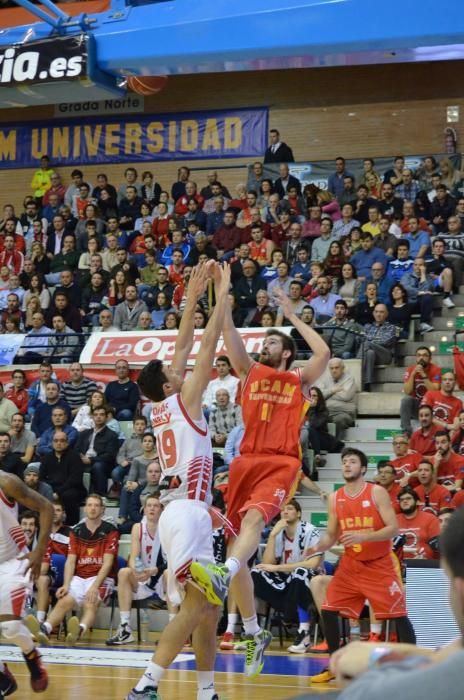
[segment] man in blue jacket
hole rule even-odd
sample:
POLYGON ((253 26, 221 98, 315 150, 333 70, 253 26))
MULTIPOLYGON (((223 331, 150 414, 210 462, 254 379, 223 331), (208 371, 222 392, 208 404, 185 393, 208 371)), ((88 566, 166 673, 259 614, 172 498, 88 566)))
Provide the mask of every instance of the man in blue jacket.
POLYGON ((109 405, 115 409, 115 418, 118 420, 128 421, 133 420, 140 398, 139 390, 137 384, 131 381, 129 375, 129 366, 126 360, 120 359, 115 363, 115 369, 118 380, 108 383, 105 392, 105 397, 109 405))
POLYGON ((47 383, 45 391, 46 395, 46 402, 40 401, 35 411, 31 425, 31 428, 37 437, 39 437, 50 428, 53 408, 58 407, 62 407, 65 411, 67 417, 67 421, 71 421, 71 410, 69 406, 64 400, 59 397, 60 390, 58 385, 54 380, 47 383))
POLYGON ((386 267, 388 259, 383 250, 377 247, 374 247, 374 240, 372 234, 368 232, 363 233, 361 238, 362 242, 362 250, 358 251, 353 257, 351 261, 356 270, 358 278, 362 281, 365 281, 370 275, 372 267, 375 263, 379 262, 386 267))

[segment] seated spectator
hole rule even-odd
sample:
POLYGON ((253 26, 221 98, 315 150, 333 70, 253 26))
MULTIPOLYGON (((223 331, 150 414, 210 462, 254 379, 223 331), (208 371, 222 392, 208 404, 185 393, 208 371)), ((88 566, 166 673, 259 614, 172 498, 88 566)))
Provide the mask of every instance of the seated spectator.
POLYGON ((428 231, 421 229, 418 218, 414 216, 409 218, 409 232, 404 235, 404 239, 408 241, 410 247, 409 249, 410 255, 413 259, 418 258, 424 258, 430 254, 430 245, 431 243, 428 231))
POLYGON ((140 314, 138 324, 135 330, 139 331, 141 330, 145 331, 148 330, 153 329, 152 316, 149 311, 145 311, 140 314))
POLYGON ((422 458, 418 465, 417 472, 417 479, 420 483, 414 489, 419 499, 418 504, 420 510, 432 513, 433 515, 438 516, 441 510, 450 506, 452 498, 449 490, 443 486, 437 483, 434 466, 430 460, 422 458))
MULTIPOLYGON (((296 259, 291 268, 290 275, 293 279, 301 281, 305 284, 308 282, 311 277, 311 264, 309 258, 309 252, 305 246, 299 246, 296 250, 296 259)), ((271 263, 272 261, 272 255, 271 257, 271 263)))
POLYGON ((262 268, 271 263, 271 256, 275 245, 271 240, 264 238, 264 232, 261 223, 251 225, 251 239, 248 244, 249 248, 249 257, 255 261, 262 268))
POLYGON ((139 281, 139 270, 136 264, 129 259, 127 249, 119 247, 117 253, 118 264, 111 269, 111 277, 114 277, 118 271, 124 271, 127 282, 134 285, 139 281))
POLYGON ((47 255, 49 258, 49 268, 50 272, 45 274, 45 279, 48 285, 58 285, 60 281, 60 273, 65 270, 77 270, 80 256, 80 252, 76 248, 76 243, 74 235, 66 234, 63 238, 63 244, 60 252, 53 253, 49 244, 53 242, 49 237, 47 241, 47 255))
POLYGON ((440 234, 446 231, 446 224, 450 217, 454 216, 456 208, 456 200, 448 193, 446 185, 442 184, 438 184, 436 188, 436 195, 433 199, 431 204, 430 213, 433 229, 435 234, 440 234))
POLYGON ((115 417, 118 420, 133 420, 140 397, 137 384, 131 381, 129 375, 129 366, 126 360, 119 359, 115 365, 115 369, 118 379, 108 383, 105 389, 105 397, 108 402, 116 410, 115 417))
MULTIPOLYGON (((402 397, 400 405, 401 430, 410 436, 412 432, 411 419, 418 419, 418 413, 421 402, 428 391, 438 391, 441 383, 441 369, 432 362, 432 353, 429 348, 425 346, 421 346, 416 351, 416 364, 407 368, 403 380, 404 384, 403 389, 405 396, 402 397)), ((420 450, 416 450, 422 454, 427 454, 420 450)))
POLYGON ((12 401, 5 397, 3 384, 0 381, 0 432, 6 432, 10 429, 11 425, 11 420, 13 416, 17 411, 17 407, 12 401))
POLYGON ((20 456, 22 462, 27 465, 32 462, 37 442, 37 437, 32 431, 25 427, 25 419, 23 414, 19 413, 15 413, 12 417, 11 422, 11 427, 9 431, 11 442, 11 451, 20 456))
POLYGON ((22 328, 23 324, 23 315, 20 306, 19 296, 17 294, 7 291, 6 302, 6 308, 3 308, 3 303, 4 297, 0 297, 0 306, 4 309, 0 313, 0 326, 4 333, 5 330, 5 323, 7 319, 15 318, 18 328, 22 328))
POLYGON ((53 499, 53 507, 54 513, 52 526, 47 551, 41 566, 40 575, 36 582, 37 594, 36 602, 37 608, 36 618, 40 624, 45 621, 50 602, 50 586, 59 587, 63 586, 64 568, 68 552, 71 529, 69 525, 65 525, 66 517, 66 513, 62 504, 58 499, 53 499))
POLYGON ((162 576, 166 569, 166 565, 159 540, 158 527, 159 518, 163 509, 159 499, 159 495, 150 495, 145 498, 143 509, 144 516, 141 522, 133 525, 131 533, 131 548, 129 562, 129 566, 119 569, 118 576, 118 606, 120 610, 120 621, 116 634, 105 641, 108 646, 128 644, 135 641, 130 624, 132 600, 145 600, 154 596, 164 597, 162 576), (138 562, 143 566, 143 571, 139 570, 138 562))
POLYGON ((70 301, 67 293, 58 288, 54 296, 46 315, 46 322, 50 329, 53 325, 53 317, 58 314, 62 316, 66 325, 76 333, 80 333, 82 330, 82 319, 79 309, 73 305, 70 301))
POLYGON ((252 569, 252 576, 256 598, 270 604, 272 608, 283 613, 286 621, 298 622, 298 630, 295 640, 288 650, 293 653, 304 653, 310 649, 310 622, 309 609, 313 600, 309 588, 309 580, 320 573, 321 556, 315 556, 309 559, 305 557, 306 550, 316 547, 320 537, 319 531, 311 524, 301 519, 302 515, 301 507, 298 501, 291 499, 281 512, 281 518, 272 528, 263 554, 262 561, 257 567, 252 569))
MULTIPOLYGON (((209 259, 216 259, 216 250, 209 242, 208 236, 200 231, 195 234, 194 241, 194 247, 193 245, 187 260, 187 264, 193 266, 198 264, 200 255, 206 254, 209 259)), ((207 235, 213 235, 213 233, 207 235)))
MULTIPOLYGON (((140 509, 140 494, 147 482, 146 475, 147 467, 158 458, 157 453, 155 439, 151 433, 145 433, 142 438, 142 453, 138 455, 132 460, 127 477, 123 485, 121 492, 118 525, 123 525, 129 519, 131 510, 131 505, 135 504, 138 512, 140 509)), ((134 521, 140 521, 141 516, 134 521)))
POLYGON ((182 274, 184 267, 182 251, 178 250, 174 250, 172 256, 171 260, 171 264, 168 265, 169 281, 171 284, 176 285, 182 282, 182 274))
POLYGON ((335 222, 332 231, 333 236, 339 240, 348 236, 353 228, 360 226, 360 222, 353 217, 353 212, 354 210, 353 203, 356 199, 356 193, 354 198, 348 202, 341 204, 341 219, 335 222))
POLYGON ((107 411, 109 415, 107 422, 108 427, 111 428, 120 438, 120 427, 118 421, 112 417, 114 411, 110 405, 106 402, 104 393, 99 390, 94 390, 90 396, 86 404, 79 409, 72 424, 75 429, 79 432, 89 429, 94 428, 94 422, 92 416, 92 409, 96 407, 104 407, 107 411))
POLYGON ((328 218, 322 218, 320 226, 320 236, 313 243, 311 250, 311 261, 319 262, 323 262, 326 258, 329 252, 330 246, 333 241, 336 240, 332 233, 333 225, 332 220, 328 218))
POLYGON ((358 341, 358 335, 362 330, 354 320, 348 318, 348 306, 343 299, 339 299, 335 304, 335 314, 330 320, 323 324, 322 328, 328 330, 323 330, 322 334, 331 351, 333 357, 347 359, 355 357, 357 351, 358 341))
POLYGON ((53 501, 53 490, 51 485, 40 480, 40 463, 30 463, 25 469, 23 475, 23 481, 29 488, 38 493, 49 501, 53 501))
POLYGON ((92 332, 114 332, 119 330, 113 324, 113 316, 110 310, 104 309, 100 313, 98 317, 100 325, 93 327, 92 332))
POLYGON ((128 285, 125 290, 125 300, 116 306, 114 314, 113 323, 119 330, 124 331, 134 330, 136 328, 140 314, 144 311, 149 311, 146 303, 137 298, 137 289, 135 285, 128 285))
POLYGON ((364 292, 367 282, 375 282, 377 289, 377 298, 380 303, 388 304, 390 300, 390 291, 392 286, 392 282, 390 278, 386 273, 386 265, 380 262, 375 262, 372 266, 369 274, 365 282, 362 283, 360 294, 360 300, 362 303, 365 299, 365 292, 364 292))
POLYGON ((134 458, 142 453, 142 438, 147 429, 148 423, 146 416, 138 416, 134 419, 133 426, 133 432, 131 436, 125 439, 119 449, 116 460, 117 465, 113 470, 111 474, 113 481, 111 492, 112 497, 119 495, 120 488, 126 478, 134 458))
MULTIPOLYGON (((29 401, 28 406, 28 414, 32 415, 40 402, 46 402, 46 387, 48 383, 52 378, 53 372, 53 368, 48 360, 44 360, 39 367, 39 378, 33 382, 28 390, 29 401)), ((58 380, 57 382, 58 386, 60 386, 58 380)))
POLYGON ((161 477, 161 469, 159 461, 155 459, 147 465, 146 472, 146 482, 139 495, 139 504, 135 501, 132 502, 129 518, 135 522, 140 520, 142 514, 144 502, 147 496, 155 495, 159 493, 159 484, 161 477))
POLYGON ((427 276, 433 280, 435 292, 436 291, 445 293, 442 303, 444 307, 450 309, 455 307, 452 297, 454 282, 454 273, 452 268, 444 256, 445 250, 445 244, 442 239, 437 238, 433 241, 431 254, 425 258, 426 271, 427 276))
POLYGON ((172 264, 172 260, 174 251, 180 251, 182 254, 182 260, 185 265, 191 251, 191 246, 186 240, 182 231, 178 230, 174 230, 172 234, 172 243, 165 248, 158 261, 163 265, 167 266, 172 264))
POLYGON ((357 391, 354 378, 346 368, 345 363, 340 358, 332 358, 328 364, 329 374, 317 383, 326 402, 329 418, 329 422, 335 423, 336 429, 336 436, 339 440, 346 429, 354 425, 356 414, 356 395, 357 391))
POLYGON ((350 233, 343 242, 343 247, 344 253, 347 258, 351 258, 355 253, 362 250, 362 239, 361 241, 362 232, 360 227, 353 227, 350 233))
POLYGON ((49 337, 53 332, 50 328, 45 325, 44 314, 40 311, 36 311, 32 316, 32 328, 28 333, 15 357, 15 364, 33 364, 40 363, 44 358, 50 354, 49 343, 49 337))
POLYGON ((354 216, 361 226, 368 222, 368 211, 370 206, 378 206, 378 200, 369 195, 369 190, 367 186, 362 184, 358 186, 356 192, 357 198, 354 204, 354 216))
POLYGON ((433 545, 433 540, 436 543, 440 533, 440 524, 437 517, 432 513, 421 510, 418 505, 419 498, 416 492, 409 487, 405 487, 398 493, 398 499, 400 508, 400 512, 397 516, 399 529, 398 533, 405 536, 405 547, 409 550, 403 552, 403 558, 438 559, 439 555, 437 544, 433 545))
POLYGON ((341 297, 337 294, 331 292, 331 282, 327 275, 323 274, 317 278, 317 289, 318 295, 310 302, 314 312, 317 324, 322 324, 334 316, 335 309, 335 305, 337 301, 341 300, 341 297))
POLYGON ((224 447, 228 436, 231 430, 242 422, 241 410, 240 406, 232 402, 228 391, 225 388, 221 388, 216 391, 215 398, 215 404, 211 409, 209 416, 209 429, 214 447, 224 447))
POLYGON ((410 448, 408 437, 406 434, 398 434, 393 437, 392 444, 395 458, 390 460, 395 470, 399 483, 401 487, 409 485, 414 487, 417 483, 417 471, 418 465, 422 457, 420 454, 413 452, 410 448))
POLYGON ((401 238, 398 242, 396 252, 396 257, 388 261, 387 274, 390 279, 391 279, 392 283, 399 282, 406 273, 412 272, 414 261, 409 252, 409 242, 401 238))
POLYGON ((450 370, 442 372, 440 389, 428 390, 425 394, 420 405, 427 405, 431 407, 433 412, 433 420, 434 424, 446 430, 451 430, 459 427, 459 422, 458 417, 460 412, 464 407, 462 402, 458 397, 454 396, 454 391, 456 382, 456 378, 454 372, 450 370))
POLYGON ((112 524, 102 519, 105 510, 102 497, 92 494, 87 497, 85 508, 85 520, 70 532, 69 552, 67 560, 67 576, 72 576, 57 592, 57 603, 44 623, 40 623, 33 618, 30 629, 41 642, 47 644, 53 629, 59 626, 68 612, 83 607, 83 615, 80 622, 78 618, 73 616, 68 621, 66 643, 73 647, 82 637, 88 629, 93 627, 99 605, 107 599, 114 587, 114 575, 119 537, 117 530, 112 524), (88 550, 90 540, 93 546, 93 555, 89 563, 88 550))
POLYGON ((203 408, 210 412, 215 405, 216 401, 216 395, 218 390, 223 389, 227 390, 231 404, 235 403, 238 387, 240 382, 238 378, 231 373, 231 364, 229 358, 225 355, 221 355, 216 358, 215 367, 217 372, 217 376, 209 382, 202 399, 203 408))
POLYGON ((53 452, 53 440, 54 436, 57 431, 65 433, 68 439, 68 443, 70 447, 74 447, 78 437, 78 433, 76 429, 68 424, 66 412, 64 408, 60 406, 55 406, 52 411, 51 416, 51 426, 40 435, 36 450, 40 457, 53 452))
POLYGON ((165 314, 163 326, 162 325, 162 330, 177 330, 179 326, 179 319, 175 311, 173 311, 165 314))
POLYGON ((312 387, 310 391, 310 400, 306 418, 301 430, 300 439, 303 451, 302 468, 306 476, 311 476, 309 468, 309 460, 306 451, 308 447, 314 451, 314 470, 325 465, 326 461, 321 455, 321 451, 336 452, 340 451, 343 445, 339 440, 331 435, 328 431, 329 413, 321 390, 317 387, 312 387))
MULTIPOLYGON (((61 271, 60 278, 60 283, 55 291, 54 297, 59 293, 65 293, 72 308, 81 308, 82 290, 78 283, 74 280, 73 271, 68 269, 61 271)), ((92 256, 91 267, 88 278, 82 276, 81 280, 82 284, 89 284, 93 273, 97 271, 100 271, 106 281, 108 279, 108 275, 101 266, 101 256, 92 256)), ((63 304, 57 308, 58 312, 63 310, 63 304)), ((71 323, 67 325, 72 325, 71 323)))
POLYGON ((81 314, 84 324, 91 325, 98 325, 98 316, 100 312, 108 307, 109 301, 109 289, 101 273, 99 272, 93 272, 90 282, 90 285, 83 290, 81 306, 81 314))
POLYGON ((11 449, 11 438, 8 432, 0 432, 0 469, 4 471, 15 475, 21 479, 24 471, 24 464, 20 457, 17 453, 13 453, 11 449))
POLYGON ((440 239, 444 241, 445 247, 444 259, 448 262, 453 271, 454 281, 457 286, 461 283, 464 267, 464 233, 461 228, 461 221, 459 216, 452 215, 448 219, 447 226, 447 230, 439 235, 440 239))
POLYGON ((390 322, 394 324, 398 329, 400 338, 405 339, 409 338, 409 330, 411 319, 411 307, 408 301, 408 293, 401 283, 395 283, 390 290, 388 309, 390 322))
POLYGON ((72 416, 75 417, 81 407, 85 406, 92 393, 98 388, 95 381, 85 377, 82 365, 78 362, 73 362, 69 368, 69 380, 63 382, 61 388, 61 395, 71 408, 72 416))
POLYGON ((374 238, 378 236, 380 232, 380 211, 378 205, 373 205, 368 208, 368 218, 367 222, 362 225, 361 228, 363 232, 369 232, 374 238))
POLYGON ((56 313, 53 316, 52 322, 53 326, 53 333, 49 339, 49 344, 52 356, 58 362, 69 362, 75 360, 79 355, 81 347, 81 337, 66 325, 64 318, 61 314, 56 313))
POLYGON ((267 289, 269 294, 270 302, 271 306, 275 307, 276 304, 274 299, 273 292, 274 288, 278 287, 282 289, 288 296, 290 286, 292 279, 289 275, 290 266, 283 260, 277 264, 277 276, 268 283, 267 289))
POLYGON ((379 233, 375 237, 374 242, 374 246, 380 248, 389 258, 394 257, 395 249, 396 251, 398 241, 395 235, 390 230, 391 226, 391 222, 389 218, 382 215, 379 220, 379 233))
POLYGON ((356 270, 358 278, 363 281, 369 278, 374 263, 380 263, 384 266, 386 266, 388 261, 387 257, 381 248, 374 247, 374 237, 368 232, 363 233, 361 238, 362 244, 362 249, 355 253, 350 260, 356 270))
POLYGON ((365 390, 370 391, 370 387, 373 380, 374 370, 375 364, 390 364, 392 360, 397 340, 397 334, 396 327, 388 321, 388 310, 385 304, 376 303, 373 311, 374 323, 364 325, 364 338, 358 353, 358 357, 362 359, 363 369, 363 381, 365 390))
POLYGON ((19 524, 26 541, 25 545, 28 551, 31 552, 36 549, 37 545, 39 526, 39 519, 37 514, 30 510, 22 510, 19 520, 19 524))
POLYGON ((119 448, 119 440, 117 435, 107 424, 109 413, 104 406, 91 408, 91 415, 94 423, 94 427, 79 432, 76 444, 76 450, 79 454, 85 470, 89 471, 91 475, 92 491, 101 495, 107 495, 107 482, 115 463, 119 448))
POLYGON ((125 272, 122 270, 118 270, 115 274, 113 279, 109 282, 109 304, 112 308, 125 301, 125 292, 129 282, 125 272))
MULTIPOLYGON (((266 282, 259 276, 259 266, 253 260, 249 259, 244 262, 243 267, 243 275, 234 286, 233 293, 242 312, 242 322, 249 312, 255 308, 255 302, 257 291, 266 289, 266 282)), ((285 265, 288 274, 288 266, 282 262, 279 266, 285 265)), ((269 302, 272 303, 272 297, 269 302)))
POLYGON ((32 274, 30 278, 28 288, 23 297, 22 304, 22 310, 25 311, 29 300, 33 297, 37 297, 39 300, 39 304, 42 309, 46 310, 50 304, 51 300, 50 292, 46 286, 42 277, 40 274, 32 274))
MULTIPOLYGON (((289 295, 288 295, 293 312, 300 318, 304 308, 308 305, 302 295, 304 286, 303 282, 299 280, 292 280, 289 286, 289 295)), ((291 325, 285 316, 282 308, 278 306, 276 320, 276 326, 282 326, 291 325)))
POLYGON ((394 509, 397 514, 399 511, 398 495, 401 489, 400 485, 397 481, 397 476, 394 468, 392 464, 385 460, 381 460, 377 465, 376 483, 386 489, 389 495, 393 509, 394 509))
POLYGON ((225 256, 230 257, 236 247, 240 245, 241 239, 241 230, 236 224, 236 218, 234 213, 230 208, 224 212, 223 223, 214 233, 212 243, 217 251, 217 257, 220 259, 225 256))
POLYGON ((401 283, 406 290, 410 302, 413 313, 420 313, 420 330, 422 334, 433 330, 433 326, 431 325, 433 309, 433 297, 434 283, 427 273, 424 258, 415 258, 413 266, 413 272, 405 273, 401 279, 401 283))
POLYGON ((347 304, 350 309, 356 306, 359 300, 359 296, 361 287, 361 282, 357 278, 357 274, 353 265, 346 261, 341 268, 341 274, 336 282, 336 292, 347 304))
MULTIPOLYGON (((290 332, 291 337, 294 339, 297 347, 297 355, 298 359, 307 359, 313 354, 309 346, 301 334, 296 328, 292 328, 290 332)), ((306 305, 303 309, 300 319, 304 324, 313 328, 315 325, 315 316, 314 311, 311 305, 306 305)), ((267 312, 272 314, 271 318, 272 322, 267 322, 266 314, 263 314, 262 323, 261 322, 262 327, 271 327, 275 326, 275 315, 271 312, 267 312)))
POLYGON ((323 262, 324 269, 327 275, 334 281, 340 277, 342 268, 345 261, 345 257, 341 243, 337 239, 331 242, 327 256, 323 262))
MULTIPOLYGON (((412 433, 410 440, 410 449, 426 457, 434 456, 436 451, 435 444, 435 434, 443 428, 433 423, 433 411, 431 406, 425 405, 420 405, 418 411, 418 418, 420 426, 417 430, 412 433)), ((453 443, 453 449, 458 452, 455 447, 453 443)))
POLYGON ((457 454, 464 455, 464 410, 461 410, 458 416, 458 426, 451 434, 452 448, 457 454))
POLYGON ((394 184, 386 182, 384 182, 381 193, 381 197, 378 203, 381 213, 393 219, 401 219, 403 204, 403 200, 399 197, 395 195, 394 184))
POLYGON ((445 430, 441 430, 436 433, 435 437, 436 453, 433 459, 434 467, 438 483, 444 486, 452 492, 461 489, 464 478, 464 457, 453 452, 449 433, 445 430))
POLYGON ((262 289, 257 292, 256 297, 256 303, 254 308, 249 311, 243 322, 243 327, 256 327, 261 325, 263 314, 271 310, 269 295, 266 290, 262 289))
POLYGON ((34 413, 31 425, 31 428, 37 437, 40 437, 49 427, 51 423, 51 417, 53 408, 58 407, 64 408, 68 422, 71 418, 71 409, 64 399, 60 398, 60 389, 58 384, 53 380, 46 383, 45 398, 45 402, 40 401, 34 413))

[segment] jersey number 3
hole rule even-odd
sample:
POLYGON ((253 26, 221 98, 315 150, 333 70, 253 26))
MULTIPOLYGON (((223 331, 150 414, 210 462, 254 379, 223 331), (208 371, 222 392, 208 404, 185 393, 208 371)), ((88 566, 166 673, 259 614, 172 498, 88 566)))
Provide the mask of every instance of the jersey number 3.
POLYGON ((168 429, 161 432, 160 445, 160 458, 164 469, 169 469, 175 466, 177 459, 177 450, 174 432, 172 429, 168 429))

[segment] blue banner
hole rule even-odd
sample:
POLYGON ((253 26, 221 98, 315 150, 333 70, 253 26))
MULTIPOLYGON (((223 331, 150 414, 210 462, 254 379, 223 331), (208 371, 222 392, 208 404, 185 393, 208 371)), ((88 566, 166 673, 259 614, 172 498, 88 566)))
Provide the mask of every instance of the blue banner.
POLYGON ((7 169, 37 167, 40 158, 44 153, 49 156, 53 166, 135 162, 143 162, 244 157, 262 157, 267 146, 268 108, 250 108, 231 110, 154 115, 129 115, 109 117, 88 117, 57 122, 28 122, 12 126, 0 125, 0 168, 7 169))

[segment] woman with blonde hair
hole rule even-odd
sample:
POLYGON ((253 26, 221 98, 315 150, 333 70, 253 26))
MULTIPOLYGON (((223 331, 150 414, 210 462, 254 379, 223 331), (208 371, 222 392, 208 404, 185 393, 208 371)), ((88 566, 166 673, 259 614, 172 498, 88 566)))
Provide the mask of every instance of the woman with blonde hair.
POLYGON ((32 296, 29 300, 26 305, 25 322, 25 328, 27 331, 32 329, 32 318, 34 314, 38 312, 42 312, 42 310, 39 298, 36 296, 32 296))
POLYGON ((449 158, 445 158, 440 161, 439 165, 441 176, 441 181, 448 189, 453 196, 456 196, 456 188, 462 181, 463 177, 463 173, 455 168, 452 162, 449 158))
POLYGON ((46 255, 44 245, 38 241, 34 241, 31 246, 31 259, 34 264, 35 268, 35 272, 40 274, 44 276, 49 273, 50 269, 50 260, 46 255))
POLYGON ((120 436, 120 427, 118 421, 113 418, 114 410, 107 402, 104 394, 102 391, 96 390, 90 396, 86 404, 80 408, 75 417, 72 426, 79 432, 92 428, 94 428, 94 422, 91 413, 92 409, 97 408, 105 408, 111 416, 106 425, 120 436))
POLYGON ((342 216, 339 204, 333 194, 325 190, 320 190, 317 194, 317 204, 321 207, 322 213, 327 215, 331 218, 333 222, 340 220, 342 216))

